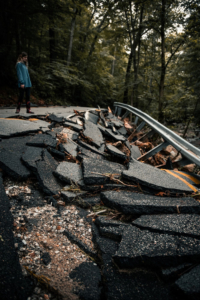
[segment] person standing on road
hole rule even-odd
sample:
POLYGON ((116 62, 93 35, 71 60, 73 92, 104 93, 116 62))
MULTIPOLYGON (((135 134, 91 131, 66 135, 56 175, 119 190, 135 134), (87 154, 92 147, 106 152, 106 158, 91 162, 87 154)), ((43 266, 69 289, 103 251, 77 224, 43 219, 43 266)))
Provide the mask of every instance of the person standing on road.
POLYGON ((16 113, 19 113, 20 112, 21 104, 23 100, 24 96, 24 92, 26 95, 26 105, 27 113, 33 113, 30 108, 30 92, 32 85, 29 74, 28 69, 28 56, 26 52, 23 52, 19 55, 16 66, 17 72, 18 81, 19 93, 18 103, 16 111, 16 113))

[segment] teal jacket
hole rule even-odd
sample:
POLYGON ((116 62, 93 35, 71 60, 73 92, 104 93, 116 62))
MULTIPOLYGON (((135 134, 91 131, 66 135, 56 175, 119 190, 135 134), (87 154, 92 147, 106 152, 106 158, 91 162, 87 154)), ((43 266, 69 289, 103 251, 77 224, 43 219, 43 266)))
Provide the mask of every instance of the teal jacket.
POLYGON ((21 85, 25 84, 25 88, 29 88, 33 86, 32 85, 29 74, 28 69, 24 63, 22 62, 18 62, 16 66, 18 79, 18 87, 21 87, 21 85))

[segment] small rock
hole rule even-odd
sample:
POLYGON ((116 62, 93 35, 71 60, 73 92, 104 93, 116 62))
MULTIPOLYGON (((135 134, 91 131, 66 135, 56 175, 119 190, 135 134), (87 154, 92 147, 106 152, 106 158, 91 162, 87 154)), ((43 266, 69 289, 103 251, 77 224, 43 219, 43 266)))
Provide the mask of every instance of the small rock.
POLYGON ((41 291, 41 289, 37 287, 34 289, 34 293, 39 295, 41 291))

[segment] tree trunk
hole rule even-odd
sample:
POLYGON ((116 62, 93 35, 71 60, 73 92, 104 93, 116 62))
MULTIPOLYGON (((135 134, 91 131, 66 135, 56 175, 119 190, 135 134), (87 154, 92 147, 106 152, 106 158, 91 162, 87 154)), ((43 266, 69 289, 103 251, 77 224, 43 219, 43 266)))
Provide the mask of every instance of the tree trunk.
POLYGON ((50 58, 50 62, 54 62, 52 61, 56 59, 56 50, 55 52, 56 44, 55 34, 54 25, 54 21, 50 16, 49 21, 49 46, 50 58))
POLYGON ((106 26, 103 29, 102 27, 105 22, 110 10, 110 7, 109 7, 99 25, 96 30, 96 33, 92 43, 90 49, 87 59, 87 62, 84 68, 84 72, 86 72, 88 67, 90 58, 95 48, 95 45, 99 35, 106 26))
POLYGON ((73 11, 74 14, 71 22, 70 36, 69 45, 67 59, 67 66, 69 66, 71 62, 71 58, 72 50, 73 41, 75 26, 77 13, 78 11, 76 7, 75 7, 73 11))
POLYGON ((112 76, 114 76, 115 65, 116 59, 115 59, 116 45, 115 47, 113 56, 114 58, 112 62, 111 71, 112 76))
POLYGON ((142 34, 142 25, 144 9, 144 6, 141 7, 140 17, 140 21, 139 28, 135 43, 134 60, 133 58, 134 70, 134 80, 135 82, 133 88, 133 99, 135 98, 135 102, 134 100, 132 100, 136 103, 134 104, 137 109, 138 105, 138 82, 137 84, 138 78, 139 67, 140 59, 141 40, 142 34), (137 58, 136 57, 136 48, 138 45, 137 58))
POLYGON ((159 88, 159 102, 158 113, 159 111, 158 120, 161 122, 163 122, 164 118, 163 111, 164 93, 164 87, 166 70, 165 59, 165 22, 166 22, 165 18, 166 12, 166 0, 162 0, 162 4, 161 21, 161 72, 159 88))
POLYGON ((17 20, 15 18, 15 34, 16 48, 16 57, 18 57, 19 53, 20 55, 21 49, 19 33, 19 29, 17 20))
POLYGON ((133 56, 133 48, 132 46, 131 51, 129 55, 129 58, 127 66, 125 81, 125 88, 123 100, 123 103, 126 103, 127 105, 128 101, 128 93, 129 89, 128 85, 130 80, 130 75, 131 67, 133 56))

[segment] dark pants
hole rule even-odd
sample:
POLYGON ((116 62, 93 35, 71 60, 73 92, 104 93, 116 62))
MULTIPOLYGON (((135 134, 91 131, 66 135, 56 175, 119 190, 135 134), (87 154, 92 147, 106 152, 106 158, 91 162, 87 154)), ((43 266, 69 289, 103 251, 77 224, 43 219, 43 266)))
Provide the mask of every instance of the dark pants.
POLYGON ((21 104, 23 100, 24 96, 24 92, 26 95, 26 106, 27 110, 30 110, 30 92, 31 88, 19 88, 19 95, 17 109, 20 110, 21 104))

